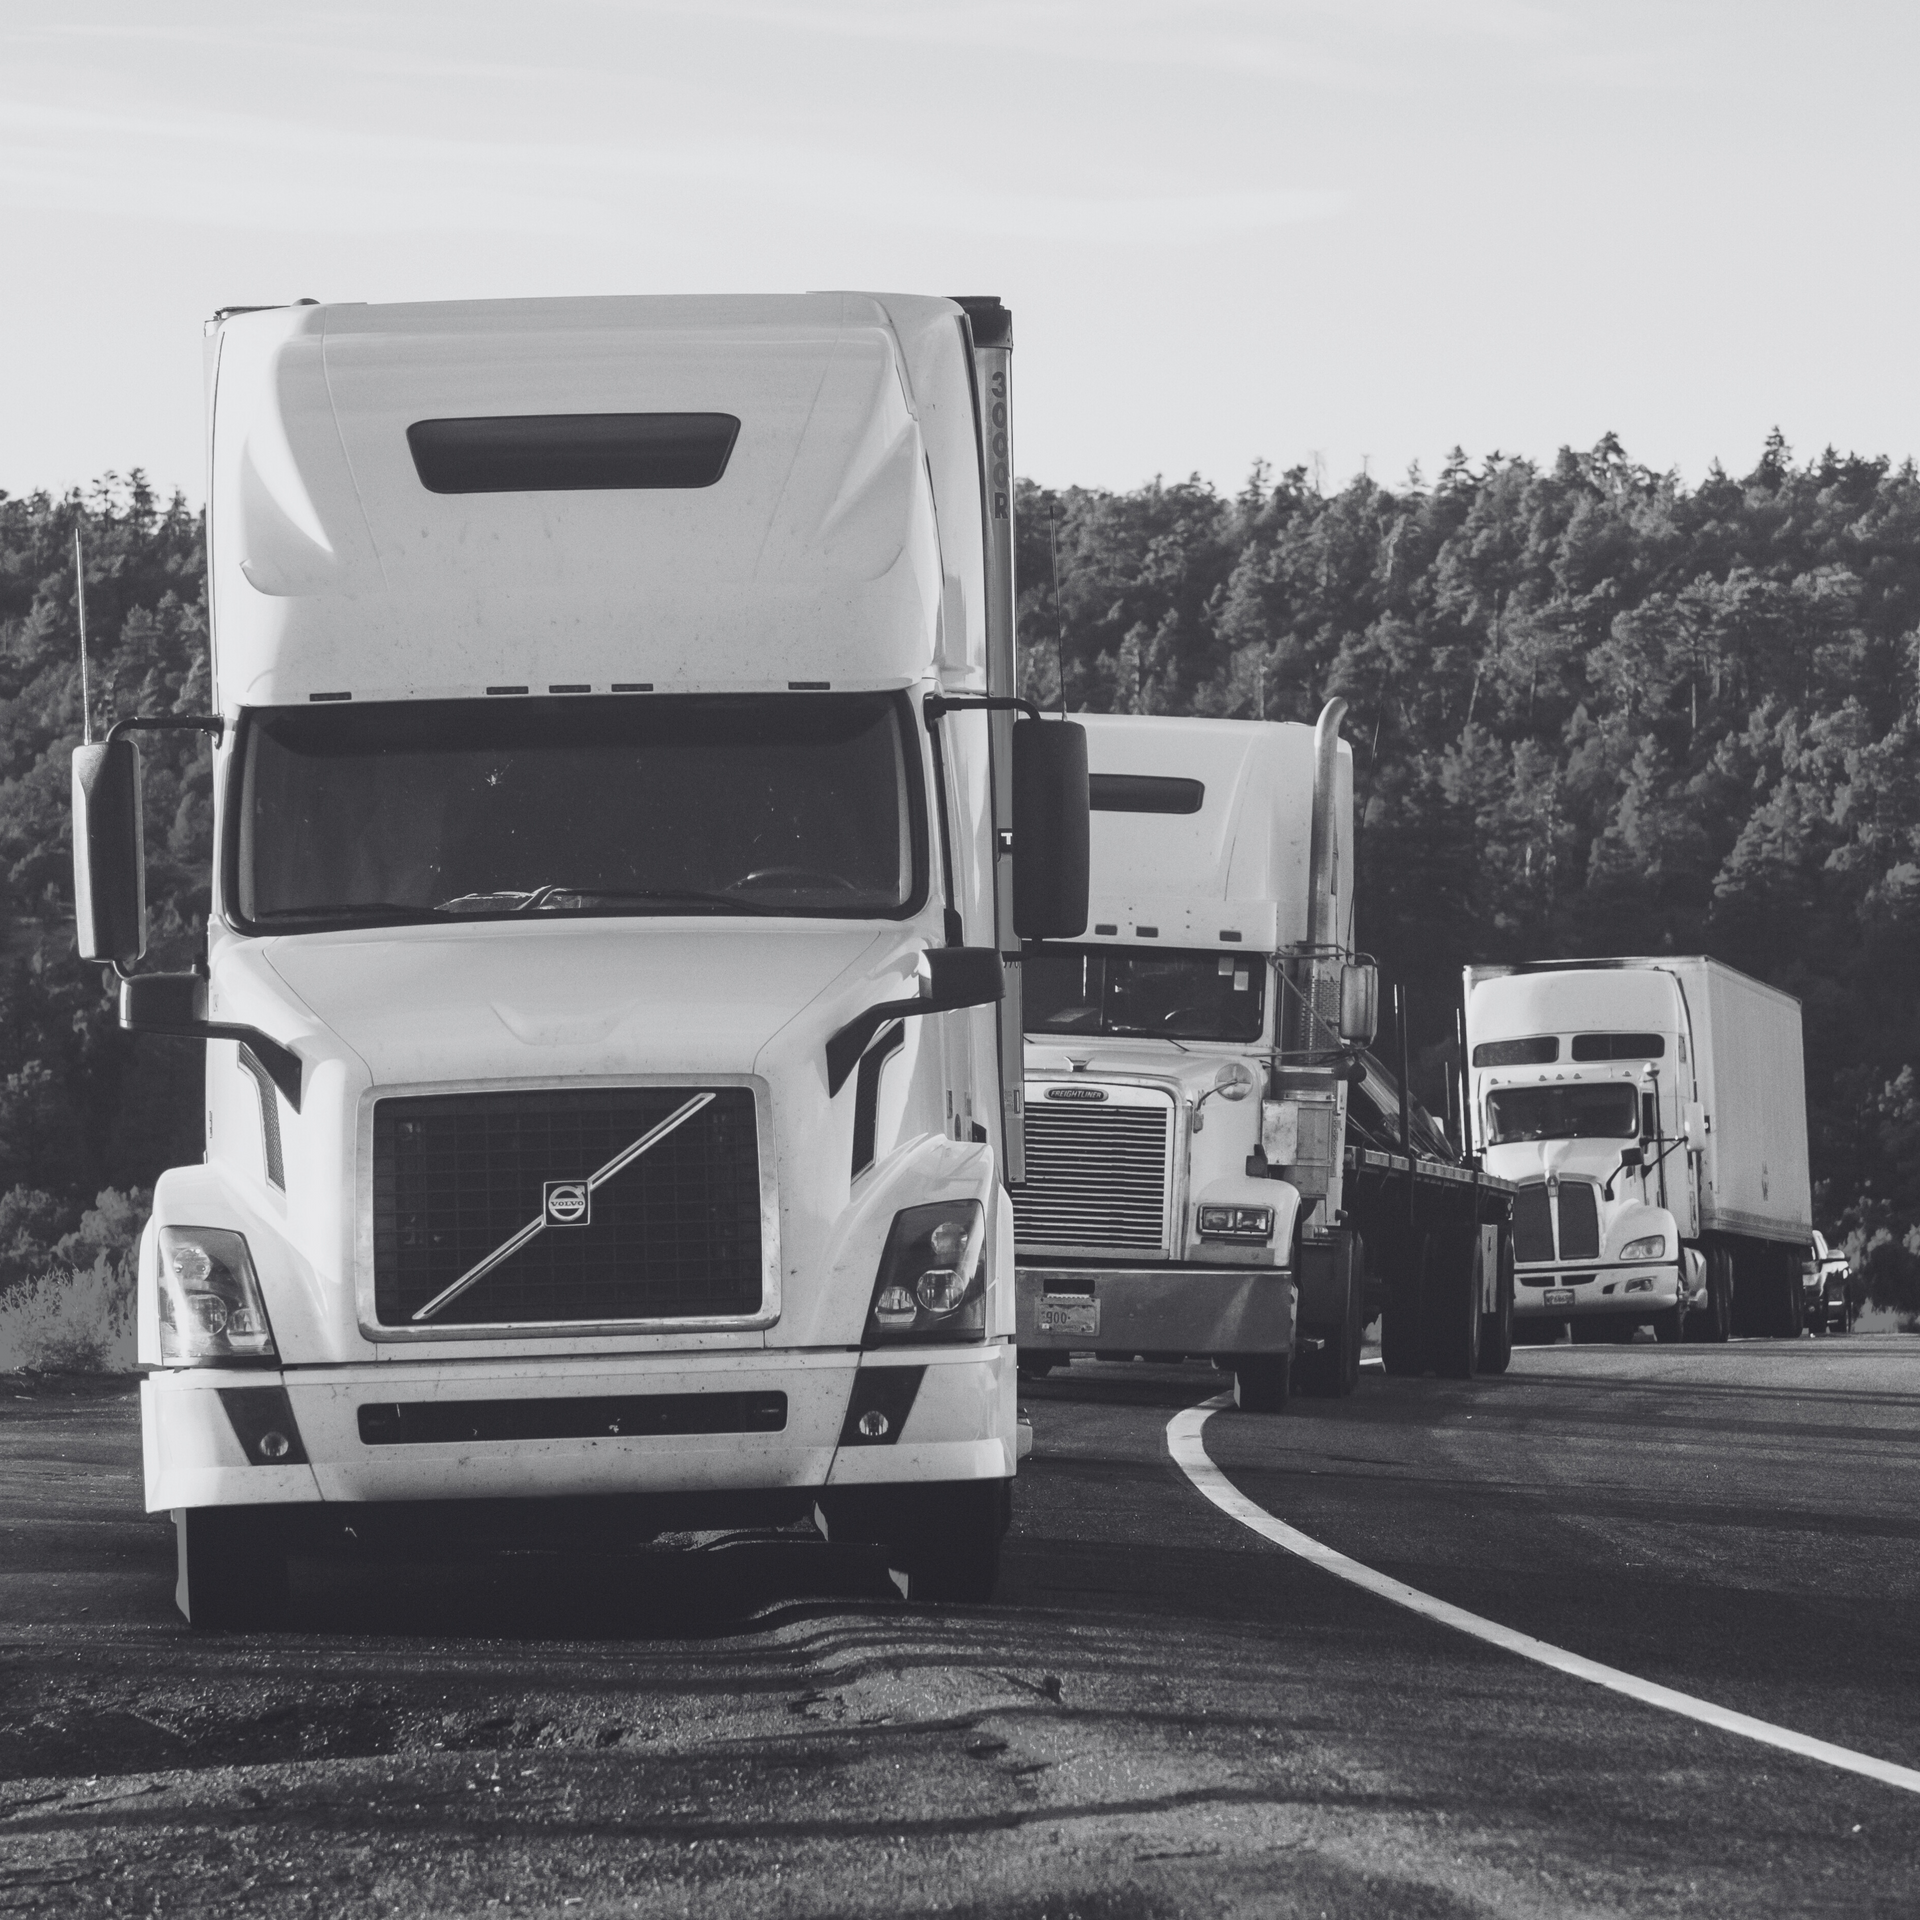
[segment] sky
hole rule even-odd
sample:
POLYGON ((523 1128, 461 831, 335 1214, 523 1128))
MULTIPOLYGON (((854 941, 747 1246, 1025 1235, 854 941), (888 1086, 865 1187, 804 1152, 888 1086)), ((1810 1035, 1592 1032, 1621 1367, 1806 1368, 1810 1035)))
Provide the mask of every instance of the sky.
POLYGON ((1184 0, 661 0, 3 0, 0 49, 0 490, 58 489, 134 468, 202 498, 200 332, 216 307, 280 302, 854 287, 998 294, 1013 308, 1016 465, 1045 484, 1122 488, 1195 474, 1233 491, 1259 459, 1339 485, 1360 470, 1396 484, 1415 460, 1431 476, 1453 446, 1545 459, 1617 432, 1632 457, 1696 481, 1714 459, 1745 472, 1776 424, 1799 453, 1920 454, 1919 11, 1906 0, 1184 0))

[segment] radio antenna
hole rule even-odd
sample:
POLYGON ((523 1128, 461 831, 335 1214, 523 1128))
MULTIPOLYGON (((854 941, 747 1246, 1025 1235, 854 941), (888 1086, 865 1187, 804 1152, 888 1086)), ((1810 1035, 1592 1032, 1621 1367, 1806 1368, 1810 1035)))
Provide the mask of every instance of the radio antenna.
POLYGON ((1055 504, 1049 501, 1050 550, 1056 615, 1056 657, 1059 709, 1062 716, 1066 714, 1064 661, 1064 611, 1061 603, 1057 544, 1057 512, 1055 504))
POLYGON ((87 650, 83 555, 80 526, 77 520, 74 530, 74 557, 76 581, 76 598, 79 630, 83 744, 92 745, 90 697, 87 650))

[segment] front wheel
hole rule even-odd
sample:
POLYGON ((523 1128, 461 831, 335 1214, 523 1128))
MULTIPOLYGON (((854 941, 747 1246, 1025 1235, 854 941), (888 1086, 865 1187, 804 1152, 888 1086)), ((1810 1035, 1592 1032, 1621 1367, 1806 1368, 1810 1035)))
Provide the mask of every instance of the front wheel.
POLYGON ((278 1510, 270 1507, 242 1506, 175 1510, 177 1557, 176 1605, 193 1628, 270 1628, 283 1622, 289 1599, 288 1565, 278 1510))
POLYGON ((1686 1314, 1683 1333, 1688 1340, 1700 1343, 1723 1344, 1728 1340, 1732 1324, 1732 1265, 1730 1253, 1724 1247, 1710 1246, 1706 1251, 1707 1302, 1704 1309, 1686 1314))
POLYGON ((983 1604, 991 1600, 999 1577, 1002 1540, 1011 1519, 1011 1484, 1010 1480, 986 1480, 900 1489, 905 1517, 887 1531, 888 1572, 904 1598, 913 1603, 983 1604))
POLYGON ((1271 1414, 1283 1413, 1288 1405, 1291 1355, 1237 1355, 1232 1358, 1234 1403, 1239 1410, 1252 1413, 1271 1414))

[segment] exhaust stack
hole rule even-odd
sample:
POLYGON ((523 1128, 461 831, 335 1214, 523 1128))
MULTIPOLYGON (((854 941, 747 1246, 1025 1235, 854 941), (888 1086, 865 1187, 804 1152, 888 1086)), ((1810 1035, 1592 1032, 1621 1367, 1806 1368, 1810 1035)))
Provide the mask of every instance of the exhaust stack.
POLYGON ((1308 920, 1308 946, 1314 950, 1317 971, 1325 950, 1336 945, 1339 937, 1335 921, 1336 843, 1335 822, 1339 733, 1349 704, 1344 698, 1334 697, 1325 704, 1315 729, 1315 778, 1310 844, 1308 920))

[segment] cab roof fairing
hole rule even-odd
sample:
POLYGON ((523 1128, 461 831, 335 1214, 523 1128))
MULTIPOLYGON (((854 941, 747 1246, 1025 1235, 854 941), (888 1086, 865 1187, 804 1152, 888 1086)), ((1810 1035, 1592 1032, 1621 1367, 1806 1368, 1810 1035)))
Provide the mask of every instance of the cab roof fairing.
POLYGON ((632 298, 288 308, 237 316, 218 329, 211 423, 210 552, 216 681, 221 707, 303 703, 318 692, 388 699, 480 694, 487 686, 651 683, 656 690, 783 690, 794 680, 864 688, 912 686, 940 666, 951 679, 984 662, 979 478, 959 309, 950 302, 896 297, 911 351, 878 298, 837 294, 762 298, 632 298), (726 473, 710 488, 431 494, 415 471, 405 429, 419 419, 512 413, 731 412, 742 424, 726 473))
POLYGON ((1466 1005, 1469 1044, 1550 1035, 1568 1037, 1577 1032, 1686 1032, 1687 1024, 1674 975, 1651 967, 1615 970, 1505 973, 1479 979, 1472 984, 1466 1005))
MULTIPOLYGON (((1075 716, 1087 729, 1091 773, 1197 779, 1205 787, 1202 805, 1191 815, 1096 810, 1091 818, 1089 943, 1136 945, 1138 925, 1158 928, 1157 944, 1273 953, 1304 944, 1308 933, 1308 889, 1314 771, 1314 728, 1302 724, 1083 713, 1075 716), (1221 942, 1225 929, 1241 933, 1239 942, 1221 942), (1093 933, 1100 924, 1117 928, 1112 936, 1093 933)), ((1351 919, 1353 766, 1350 745, 1339 742, 1336 922, 1350 939, 1351 919)))

